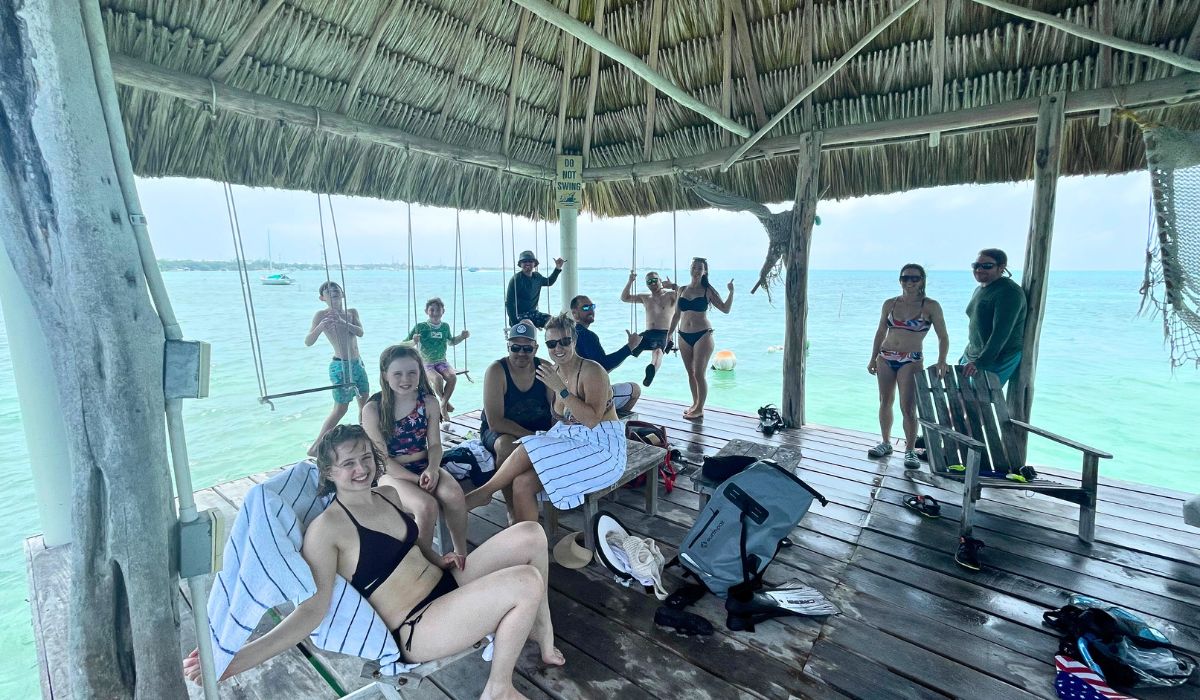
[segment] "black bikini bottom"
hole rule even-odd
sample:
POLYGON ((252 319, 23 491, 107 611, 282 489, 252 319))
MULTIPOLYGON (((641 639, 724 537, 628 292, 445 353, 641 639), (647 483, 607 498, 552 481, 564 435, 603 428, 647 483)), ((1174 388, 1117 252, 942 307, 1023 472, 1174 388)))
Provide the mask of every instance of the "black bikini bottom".
POLYGON ((421 620, 426 609, 439 598, 455 590, 459 587, 450 570, 443 570, 442 577, 427 596, 414 606, 406 618, 392 633, 397 644, 400 648, 401 662, 410 663, 405 657, 405 652, 411 650, 411 643, 415 627, 421 620), (407 625, 408 635, 407 641, 402 642, 400 633, 407 625))
POLYGON ((677 331, 682 341, 686 342, 689 346, 693 346, 705 335, 711 333, 713 329, 709 328, 698 332, 691 332, 677 331))

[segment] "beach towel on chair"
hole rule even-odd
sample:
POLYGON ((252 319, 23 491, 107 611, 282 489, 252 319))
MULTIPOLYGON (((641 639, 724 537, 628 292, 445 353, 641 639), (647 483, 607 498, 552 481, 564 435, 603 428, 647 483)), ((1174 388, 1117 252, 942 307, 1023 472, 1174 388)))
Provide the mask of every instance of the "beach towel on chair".
MULTIPOLYGON (((318 474, 316 464, 304 460, 249 490, 224 549, 224 564, 213 583, 207 605, 217 677, 223 673, 267 610, 288 601, 297 604, 313 596, 317 589, 310 569, 300 553, 303 532, 325 508, 331 500, 317 495, 318 474)), ((321 649, 377 661, 382 675, 395 675, 413 670, 417 666, 401 663, 399 649, 385 623, 363 597, 340 576, 336 577, 330 610, 310 639, 321 649)))

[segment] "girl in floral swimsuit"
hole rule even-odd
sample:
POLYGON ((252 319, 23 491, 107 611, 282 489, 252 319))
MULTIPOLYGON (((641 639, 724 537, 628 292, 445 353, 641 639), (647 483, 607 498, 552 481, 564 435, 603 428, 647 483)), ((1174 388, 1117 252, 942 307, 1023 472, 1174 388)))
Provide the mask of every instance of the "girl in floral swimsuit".
POLYGON ((916 396, 915 373, 922 370, 923 355, 921 350, 925 336, 932 327, 939 339, 939 354, 936 366, 939 373, 945 373, 949 341, 941 308, 938 302, 925 296, 925 272, 922 266, 908 263, 902 269, 899 277, 902 295, 884 301, 867 371, 877 377, 880 397, 879 420, 883 441, 868 451, 868 456, 874 458, 886 457, 894 451, 889 438, 893 420, 893 406, 898 388, 906 443, 904 467, 910 469, 920 466, 914 447, 917 434, 916 396))
POLYGON ((380 373, 381 391, 370 398, 363 410, 363 426, 381 451, 386 449, 388 470, 380 479, 380 483, 394 487, 405 502, 416 501, 432 507, 432 519, 427 515, 422 523, 421 510, 416 510, 419 529, 424 537, 432 538, 439 506, 446 519, 456 556, 465 557, 467 549, 466 533, 467 513, 463 491, 453 477, 440 466, 442 454, 440 431, 441 410, 438 402, 425 400, 432 396, 421 357, 413 347, 397 345, 386 349, 380 356, 380 373))

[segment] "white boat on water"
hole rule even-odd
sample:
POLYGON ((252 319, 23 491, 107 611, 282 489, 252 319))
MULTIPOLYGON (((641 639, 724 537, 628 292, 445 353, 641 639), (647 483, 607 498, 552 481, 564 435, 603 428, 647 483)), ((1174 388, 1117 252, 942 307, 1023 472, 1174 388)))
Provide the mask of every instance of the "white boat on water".
POLYGON ((274 286, 293 285, 296 281, 285 274, 278 273, 261 277, 261 282, 263 285, 274 286))

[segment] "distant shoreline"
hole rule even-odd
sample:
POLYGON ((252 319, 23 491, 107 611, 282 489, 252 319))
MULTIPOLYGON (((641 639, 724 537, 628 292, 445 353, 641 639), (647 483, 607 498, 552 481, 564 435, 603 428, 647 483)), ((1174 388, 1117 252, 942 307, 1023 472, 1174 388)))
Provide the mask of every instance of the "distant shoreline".
MULTIPOLYGON (((157 260, 160 271, 235 271, 239 270, 237 261, 181 260, 157 260)), ((325 265, 321 263, 271 263, 266 260, 256 260, 247 262, 247 267, 250 272, 285 272, 315 270, 325 270, 325 265)), ((408 269, 407 265, 396 263, 368 263, 364 264, 343 264, 343 270, 383 270, 404 271, 408 269)), ((413 270, 453 270, 457 268, 447 265, 416 265, 413 270)), ((470 271, 495 271, 501 269, 493 266, 467 266, 470 271)), ((591 270, 621 270, 626 268, 620 267, 584 267, 578 269, 591 270)))

